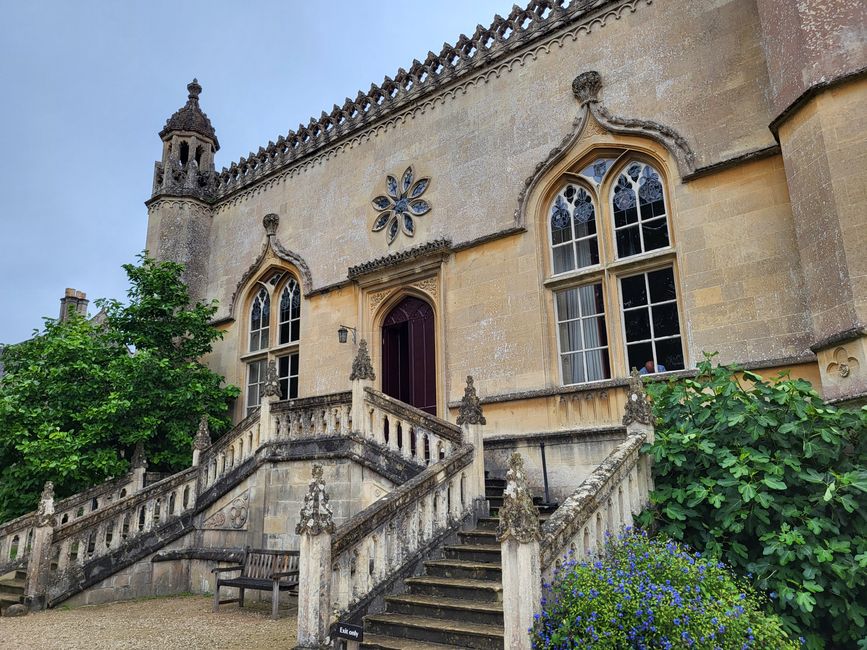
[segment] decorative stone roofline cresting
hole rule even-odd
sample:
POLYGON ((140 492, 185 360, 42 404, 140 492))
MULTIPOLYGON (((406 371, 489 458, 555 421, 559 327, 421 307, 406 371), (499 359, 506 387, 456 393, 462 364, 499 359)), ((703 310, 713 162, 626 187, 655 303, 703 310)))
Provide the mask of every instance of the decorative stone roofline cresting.
POLYGON ((603 25, 609 17, 619 18, 624 11, 634 11, 638 3, 649 3, 653 0, 532 0, 523 8, 515 6, 507 17, 496 15, 490 27, 477 26, 472 36, 461 35, 454 45, 444 44, 439 54, 430 51, 424 61, 414 60, 408 70, 400 68, 394 78, 386 76, 380 85, 372 84, 367 92, 359 91, 355 99, 346 98, 342 106, 334 105, 330 113, 325 113, 283 136, 225 168, 216 175, 216 200, 220 200, 258 180, 405 108, 459 80, 498 63, 525 47, 575 23, 584 21, 589 32, 592 25, 603 25))

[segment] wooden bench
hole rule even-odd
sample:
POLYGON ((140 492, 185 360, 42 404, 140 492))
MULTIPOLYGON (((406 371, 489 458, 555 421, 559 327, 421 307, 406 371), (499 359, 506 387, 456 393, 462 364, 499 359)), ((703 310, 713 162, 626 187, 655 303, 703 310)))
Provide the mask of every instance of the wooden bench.
POLYGON ((283 550, 253 549, 246 546, 241 564, 235 566, 212 569, 215 579, 213 612, 217 611, 220 604, 239 602, 239 607, 243 607, 245 590, 250 589, 268 591, 272 591, 272 619, 278 619, 279 592, 286 591, 297 593, 299 572, 299 551, 283 550), (239 596, 235 599, 219 600, 220 587, 234 587, 239 589, 239 596), (240 572, 239 576, 232 578, 222 578, 218 575, 228 572, 240 572))

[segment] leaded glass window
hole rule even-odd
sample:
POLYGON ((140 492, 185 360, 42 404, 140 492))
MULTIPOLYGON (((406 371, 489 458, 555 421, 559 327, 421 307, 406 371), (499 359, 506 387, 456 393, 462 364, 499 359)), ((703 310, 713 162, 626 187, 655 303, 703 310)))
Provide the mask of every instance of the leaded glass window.
POLYGON ((284 399, 293 399, 298 397, 298 374, 299 364, 298 353, 282 356, 278 358, 278 376, 281 393, 284 399))
POLYGON ((248 371, 247 374, 247 415, 249 415, 255 408, 259 406, 261 393, 265 381, 266 367, 266 359, 260 359, 247 364, 248 371))
POLYGON ((623 320, 629 368, 638 368, 643 374, 684 369, 684 359, 673 269, 669 267, 657 270, 620 278, 623 320))
POLYGON ((579 185, 569 183, 557 194, 550 208, 550 223, 554 274, 558 274, 576 269, 599 264, 599 258, 595 203, 587 190, 579 185))
POLYGON ((270 316, 270 297, 267 289, 263 286, 255 297, 251 306, 250 317, 250 340, 249 351, 252 352, 265 349, 269 346, 270 316))
POLYGON ((608 344, 602 287, 600 283, 580 286, 556 292, 556 304, 562 379, 564 384, 574 384, 611 378, 608 350, 608 344))
POLYGON ((611 193, 611 200, 617 255, 619 259, 667 247, 670 244, 663 186, 658 173, 653 167, 643 162, 633 161, 619 174, 611 193))
POLYGON ((283 344, 298 341, 300 332, 300 289, 298 283, 292 277, 284 287, 281 293, 278 328, 279 330, 279 344, 283 344))

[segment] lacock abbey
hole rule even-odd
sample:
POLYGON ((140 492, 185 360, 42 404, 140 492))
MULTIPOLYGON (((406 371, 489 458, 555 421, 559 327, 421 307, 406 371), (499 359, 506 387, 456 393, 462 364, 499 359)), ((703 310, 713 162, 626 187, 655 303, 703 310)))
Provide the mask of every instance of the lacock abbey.
MULTIPOLYGON (((630 525, 653 489, 652 465, 641 449, 655 434, 643 383, 644 375, 691 376, 704 351, 769 376, 781 369, 810 380, 828 403, 860 403, 867 393, 867 193, 863 179, 867 134, 867 52, 852 25, 864 24, 864 5, 855 1, 532 0, 342 103, 218 171, 219 127, 206 117, 207 94, 195 79, 162 130, 147 212, 147 249, 155 258, 183 263, 193 299, 220 301, 215 324, 225 333, 204 362, 243 391, 233 406, 234 428, 214 441, 205 423, 194 433, 190 468, 155 482, 147 481, 147 458, 138 454, 128 475, 59 501, 47 489, 38 511, 0 525, 0 574, 15 575, 33 609, 191 592, 213 594, 217 615, 245 598, 272 602, 275 617, 297 601, 297 647, 316 648, 346 643, 336 627, 363 628, 362 648, 526 648, 542 588, 566 553, 591 553, 609 533, 630 525)), ((64 304, 85 305, 83 295, 71 292, 64 304)))

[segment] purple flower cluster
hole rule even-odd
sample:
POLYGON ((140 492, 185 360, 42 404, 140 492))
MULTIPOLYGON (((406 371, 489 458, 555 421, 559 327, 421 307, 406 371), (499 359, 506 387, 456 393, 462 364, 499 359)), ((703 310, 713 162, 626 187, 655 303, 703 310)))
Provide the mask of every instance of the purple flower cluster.
POLYGON ((793 649, 799 646, 783 633, 778 619, 762 613, 760 598, 745 581, 737 579, 724 565, 709 561, 685 550, 676 543, 648 537, 646 533, 626 529, 619 537, 607 539, 603 553, 597 558, 579 558, 570 553, 555 571, 552 584, 546 586, 541 610, 531 631, 533 648, 556 649, 591 648, 600 649, 701 648, 726 650, 766 647, 793 649))

